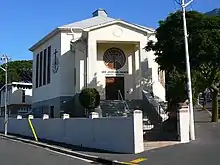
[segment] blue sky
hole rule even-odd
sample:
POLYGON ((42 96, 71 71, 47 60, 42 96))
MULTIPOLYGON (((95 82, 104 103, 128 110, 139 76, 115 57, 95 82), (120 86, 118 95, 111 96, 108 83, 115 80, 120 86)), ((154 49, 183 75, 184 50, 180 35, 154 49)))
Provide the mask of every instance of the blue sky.
MULTIPOLYGON (((93 11, 94 11, 98 8, 103 8, 107 11, 109 16, 115 18, 120 18, 130 22, 139 24, 155 28, 158 26, 158 21, 165 18, 169 13, 174 11, 179 8, 179 5, 175 3, 175 0, 99 0, 79 0, 81 1, 73 0, 65 0, 61 1, 57 0, 1 0, 0 5, 0 54, 8 54, 13 60, 32 59, 32 53, 27 49, 52 30, 58 26, 91 17, 93 11)), ((189 8, 203 12, 209 11, 215 8, 220 8, 220 0, 195 0, 189 8)))

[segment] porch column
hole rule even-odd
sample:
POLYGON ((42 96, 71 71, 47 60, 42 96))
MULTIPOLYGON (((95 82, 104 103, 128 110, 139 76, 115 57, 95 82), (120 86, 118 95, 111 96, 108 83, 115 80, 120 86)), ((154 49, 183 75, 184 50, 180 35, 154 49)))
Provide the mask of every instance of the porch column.
POLYGON ((90 39, 88 35, 88 39, 87 56, 86 67, 85 65, 86 69, 84 70, 88 73, 86 73, 87 78, 86 76, 87 81, 86 79, 87 87, 88 87, 92 88, 97 86, 97 82, 96 77, 97 73, 96 72, 96 68, 97 64, 96 66, 97 60, 96 62, 97 54, 97 44, 96 40, 90 39))
POLYGON ((136 86, 135 92, 136 90, 135 95, 136 95, 135 98, 137 99, 141 99, 141 83, 140 85, 141 79, 141 74, 140 59, 140 54, 141 52, 140 47, 140 43, 138 43, 137 45, 136 43, 134 50, 135 48, 134 59, 135 64, 134 62, 135 73, 134 71, 135 75, 135 88, 136 86))

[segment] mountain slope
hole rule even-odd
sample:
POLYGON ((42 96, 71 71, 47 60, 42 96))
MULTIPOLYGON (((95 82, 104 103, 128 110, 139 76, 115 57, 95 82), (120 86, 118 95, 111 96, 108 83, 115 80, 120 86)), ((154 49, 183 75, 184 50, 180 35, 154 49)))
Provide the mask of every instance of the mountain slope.
POLYGON ((206 15, 213 16, 220 16, 220 8, 215 8, 217 9, 214 9, 211 11, 205 13, 206 15))

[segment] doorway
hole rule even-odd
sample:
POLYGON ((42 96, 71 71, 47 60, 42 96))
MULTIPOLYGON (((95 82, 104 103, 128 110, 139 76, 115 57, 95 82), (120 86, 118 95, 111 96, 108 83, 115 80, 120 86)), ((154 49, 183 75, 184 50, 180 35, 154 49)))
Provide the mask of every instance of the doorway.
POLYGON ((54 106, 50 106, 50 118, 54 118, 54 106))
POLYGON ((124 96, 125 92, 124 91, 124 77, 106 77, 106 85, 105 90, 106 96, 106 100, 120 100, 125 99, 124 96))

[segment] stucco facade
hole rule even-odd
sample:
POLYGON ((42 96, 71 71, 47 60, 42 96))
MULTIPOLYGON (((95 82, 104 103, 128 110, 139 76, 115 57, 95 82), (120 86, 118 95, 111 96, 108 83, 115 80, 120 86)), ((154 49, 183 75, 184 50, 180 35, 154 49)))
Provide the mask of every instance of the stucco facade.
MULTIPOLYGON (((165 89, 163 83, 159 80, 158 65, 154 60, 153 52, 146 52, 144 49, 149 39, 155 39, 154 30, 144 27, 128 23, 124 21, 111 19, 109 18, 104 10, 97 10, 93 18, 83 21, 60 27, 49 34, 30 49, 33 53, 33 107, 40 110, 49 113, 51 105, 55 116, 60 116, 60 112, 63 104, 67 104, 71 99, 85 87, 95 87, 99 91, 102 101, 109 98, 117 100, 122 98, 116 98, 116 93, 112 92, 109 94, 115 87, 120 91, 119 97, 123 97, 124 100, 142 99, 142 90, 146 90, 153 93, 162 100, 165 100, 165 89), (49 47, 51 47, 51 61, 50 82, 40 87, 36 87, 36 70, 40 68, 36 66, 36 56, 49 47), (111 62, 107 64, 104 60, 104 56, 107 51, 113 48, 112 53, 116 52, 114 59, 117 64, 121 68, 114 68, 111 57, 107 56, 111 62), (107 83, 111 82, 109 81, 120 82, 120 86, 113 87, 107 83), (124 61, 120 60, 122 55, 116 53, 118 49, 125 56, 124 61), (54 73, 52 69, 55 65, 58 69, 54 73), (84 24, 93 22, 91 26, 84 24), (106 22, 98 23, 101 20, 106 22), (110 63, 112 67, 109 68, 110 63)), ((37 78, 37 84, 39 81, 37 78)), ((49 65, 48 63, 45 67, 49 65)))
MULTIPOLYGON (((31 83, 13 82, 9 84, 8 85, 7 101, 8 111, 9 115, 13 114, 17 114, 19 111, 26 112, 27 112, 31 110, 32 98, 32 85, 31 83)), ((1 115, 4 115, 5 101, 5 86, 3 86, 0 91, 0 99, 1 115)))

